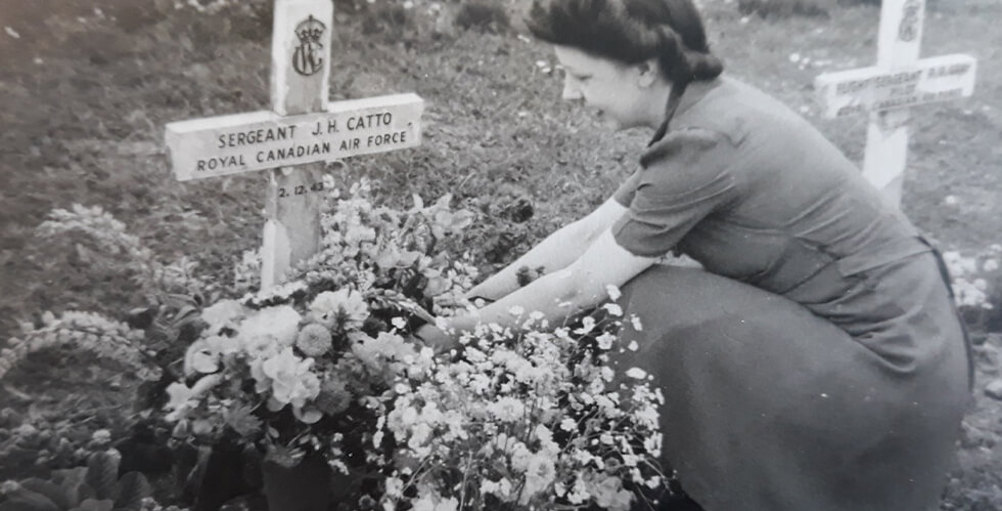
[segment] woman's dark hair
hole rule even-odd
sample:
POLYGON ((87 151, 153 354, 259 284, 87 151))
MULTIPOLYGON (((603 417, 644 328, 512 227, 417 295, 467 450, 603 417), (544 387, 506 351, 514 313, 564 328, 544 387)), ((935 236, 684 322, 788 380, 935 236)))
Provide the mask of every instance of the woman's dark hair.
POLYGON ((721 61, 710 53, 703 23, 697 10, 691 0, 534 0, 527 22, 530 31, 538 38, 553 44, 573 47, 594 55, 629 64, 638 64, 656 57, 661 72, 673 85, 666 107, 664 121, 655 134, 651 144, 661 140, 668 131, 668 126, 688 85, 693 81, 710 80, 719 76, 723 69, 721 61))

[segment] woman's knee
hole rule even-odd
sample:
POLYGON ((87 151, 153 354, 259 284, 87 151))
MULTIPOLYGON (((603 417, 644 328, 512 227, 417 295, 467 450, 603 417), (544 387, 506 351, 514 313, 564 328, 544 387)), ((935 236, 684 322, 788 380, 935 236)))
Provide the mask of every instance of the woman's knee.
POLYGON ((622 303, 626 312, 655 323, 682 327, 699 324, 726 316, 732 317, 741 315, 741 310, 755 302, 771 299, 769 293, 728 278, 710 273, 700 269, 656 265, 635 277, 623 287, 622 303))

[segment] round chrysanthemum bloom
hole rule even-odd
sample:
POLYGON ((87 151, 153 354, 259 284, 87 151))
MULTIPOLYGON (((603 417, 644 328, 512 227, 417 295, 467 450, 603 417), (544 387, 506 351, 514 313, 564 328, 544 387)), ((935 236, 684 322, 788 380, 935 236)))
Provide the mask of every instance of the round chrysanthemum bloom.
POLYGON ((345 382, 339 378, 326 378, 321 385, 320 392, 314 402, 314 405, 322 412, 327 415, 336 415, 346 410, 349 406, 351 402, 351 395, 345 382))
POLYGON ((310 305, 310 309, 316 321, 330 328, 338 327, 344 330, 358 329, 369 315, 368 305, 360 292, 344 288, 333 292, 326 291, 319 294, 310 305))
POLYGON ((91 445, 96 446, 102 446, 109 445, 112 440, 112 436, 110 431, 106 429, 100 429, 92 433, 91 440, 91 445))
POLYGON ((331 349, 332 343, 332 337, 330 332, 327 327, 318 323, 311 323, 304 326, 300 331, 296 340, 296 347, 305 355, 311 357, 319 357, 325 354, 331 349))

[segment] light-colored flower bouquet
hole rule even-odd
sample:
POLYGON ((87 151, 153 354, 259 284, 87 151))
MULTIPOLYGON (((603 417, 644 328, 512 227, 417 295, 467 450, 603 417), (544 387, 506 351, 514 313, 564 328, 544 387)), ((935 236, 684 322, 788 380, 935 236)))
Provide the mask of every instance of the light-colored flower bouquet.
POLYGON ((413 372, 421 351, 431 351, 405 339, 414 326, 431 319, 427 309, 448 315, 464 289, 471 287, 476 268, 446 255, 450 240, 473 220, 473 213, 450 210, 447 197, 428 207, 417 198, 413 208, 405 212, 371 205, 366 184, 354 186, 347 197, 337 199, 332 213, 325 216, 324 250, 295 270, 295 279, 278 287, 237 300, 223 300, 201 310, 202 332, 185 352, 182 375, 167 387, 166 420, 173 425, 175 438, 209 446, 224 441, 257 447, 271 460, 291 467, 309 453, 321 455, 329 464, 345 472, 366 461, 365 446, 370 446, 382 400, 397 375, 413 372))
POLYGON ((471 288, 477 272, 469 260, 459 255, 464 230, 475 218, 471 212, 450 210, 447 197, 428 207, 418 198, 408 212, 373 206, 365 184, 353 187, 324 218, 324 250, 298 268, 288 284, 238 300, 224 300, 201 310, 204 328, 185 353, 182 376, 167 387, 166 417, 178 440, 205 445, 230 442, 255 447, 270 460, 293 467, 306 456, 319 456, 337 471, 365 481, 342 498, 350 500, 349 508, 447 510, 628 508, 644 488, 661 488, 665 481, 656 464, 661 445, 657 407, 661 397, 636 370, 617 379, 609 363, 609 352, 622 349, 614 332, 622 319, 618 305, 609 302, 595 314, 576 319, 572 325, 555 328, 520 310, 517 330, 487 324, 461 337, 461 349, 440 355, 408 335, 423 322, 462 312, 464 291, 471 288))

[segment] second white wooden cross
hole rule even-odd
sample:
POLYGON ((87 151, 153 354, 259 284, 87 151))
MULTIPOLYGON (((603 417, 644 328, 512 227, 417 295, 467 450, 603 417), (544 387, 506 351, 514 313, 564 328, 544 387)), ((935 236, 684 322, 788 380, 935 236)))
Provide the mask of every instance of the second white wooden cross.
POLYGON ((920 44, 925 11, 925 0, 882 0, 878 41, 877 66, 820 75, 814 80, 825 107, 825 116, 832 118, 867 112, 870 116, 863 168, 863 175, 896 204, 900 204, 906 161, 910 115, 909 108, 920 104, 956 99, 973 95, 977 60, 968 55, 955 54, 919 60, 920 44))
POLYGON ((329 102, 328 87, 330 74, 333 7, 331 0, 275 0, 271 61, 271 110, 169 123, 165 135, 169 158, 176 177, 181 181, 270 169, 262 252, 262 290, 278 284, 291 266, 318 252, 321 238, 320 213, 323 187, 322 174, 324 163, 351 156, 384 152, 417 146, 421 141, 420 119, 425 105, 420 97, 410 93, 336 102, 329 102))

